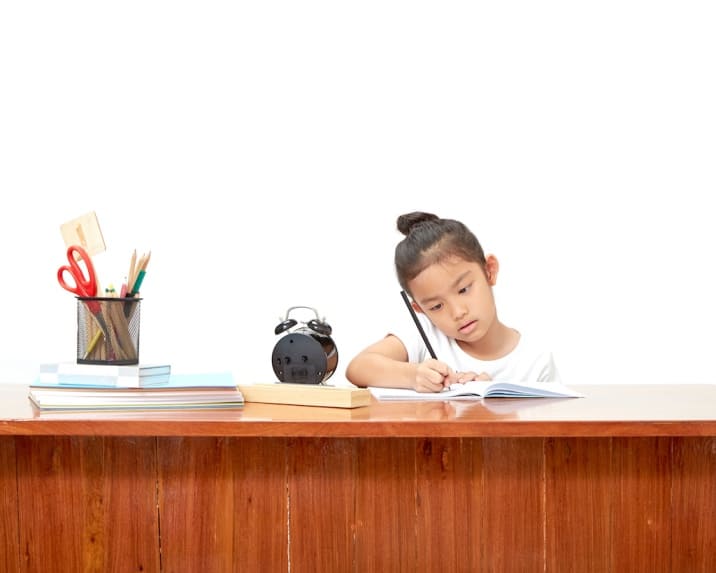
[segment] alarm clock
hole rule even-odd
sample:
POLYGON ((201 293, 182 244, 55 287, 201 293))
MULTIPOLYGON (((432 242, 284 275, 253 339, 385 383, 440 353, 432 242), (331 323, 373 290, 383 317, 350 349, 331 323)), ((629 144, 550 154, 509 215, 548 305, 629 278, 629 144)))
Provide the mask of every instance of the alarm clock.
POLYGON ((275 328, 275 335, 282 335, 275 345, 272 355, 272 364, 274 372, 281 382, 305 384, 322 384, 332 376, 336 369, 338 362, 338 354, 336 345, 331 337, 332 329, 324 319, 320 319, 317 311, 313 307, 299 306, 293 306, 288 309, 284 318, 275 328), (311 310, 316 317, 304 322, 300 322, 294 318, 290 318, 290 314, 297 309, 311 310))

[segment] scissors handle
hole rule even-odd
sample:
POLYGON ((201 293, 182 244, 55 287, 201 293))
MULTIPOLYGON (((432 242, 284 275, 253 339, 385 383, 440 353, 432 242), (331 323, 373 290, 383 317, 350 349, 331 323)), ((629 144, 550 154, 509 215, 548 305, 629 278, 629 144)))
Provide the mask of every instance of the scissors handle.
POLYGON ((97 292, 97 285, 96 274, 91 259, 85 250, 81 247, 77 245, 70 245, 67 250, 68 265, 64 265, 58 268, 57 277, 60 286, 66 290, 82 297, 95 297, 97 292), (69 273, 74 281, 74 285, 67 282, 65 278, 65 273, 69 273), (87 276, 78 261, 76 255, 83 261, 87 270, 87 276))
POLYGON ((57 279, 61 287, 68 291, 73 293, 79 296, 85 296, 81 290, 80 286, 75 281, 75 284, 71 284, 65 280, 64 275, 67 271, 72 276, 74 282, 74 276, 71 270, 68 266, 63 266, 58 269, 57 274, 57 279))

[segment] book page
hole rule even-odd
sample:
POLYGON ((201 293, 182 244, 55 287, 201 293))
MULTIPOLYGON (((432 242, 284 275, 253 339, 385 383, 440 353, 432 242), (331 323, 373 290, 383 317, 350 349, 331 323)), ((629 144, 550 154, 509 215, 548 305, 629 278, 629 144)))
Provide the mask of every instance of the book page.
POLYGON ((499 397, 584 397, 581 393, 575 391, 559 383, 551 382, 523 383, 501 382, 478 382, 474 381, 461 385, 459 384, 451 386, 451 390, 454 389, 459 392, 459 386, 464 386, 464 390, 476 391, 486 398, 499 397))
POLYGON ((584 395, 558 383, 524 383, 471 381, 463 384, 454 384, 449 388, 439 392, 418 392, 412 389, 396 388, 385 388, 371 387, 370 390, 374 397, 380 400, 435 400, 458 399, 476 399, 496 397, 519 397, 523 398, 544 397, 582 397, 584 395))

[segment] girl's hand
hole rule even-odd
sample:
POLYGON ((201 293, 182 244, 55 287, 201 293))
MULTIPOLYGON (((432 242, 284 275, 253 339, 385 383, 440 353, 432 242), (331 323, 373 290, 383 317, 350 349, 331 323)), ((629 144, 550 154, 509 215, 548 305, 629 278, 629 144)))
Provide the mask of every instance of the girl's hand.
POLYGON ((439 392, 453 382, 455 374, 448 365, 438 360, 433 359, 429 359, 417 365, 414 389, 419 392, 439 392))
POLYGON ((468 372, 456 372, 456 383, 463 383, 471 381, 490 381, 491 377, 485 372, 478 374, 475 372, 470 371, 468 372))

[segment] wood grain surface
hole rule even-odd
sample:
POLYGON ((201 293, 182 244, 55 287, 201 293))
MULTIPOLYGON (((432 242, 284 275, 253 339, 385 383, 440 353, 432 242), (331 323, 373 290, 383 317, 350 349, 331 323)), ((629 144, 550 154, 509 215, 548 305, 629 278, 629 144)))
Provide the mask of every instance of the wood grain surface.
POLYGON ((62 571, 65 563, 80 571, 373 571, 630 571, 713 572, 716 534, 714 479, 716 442, 713 438, 401 438, 397 439, 229 438, 21 437, 0 439, 2 493, 3 570, 22 572, 62 571))

